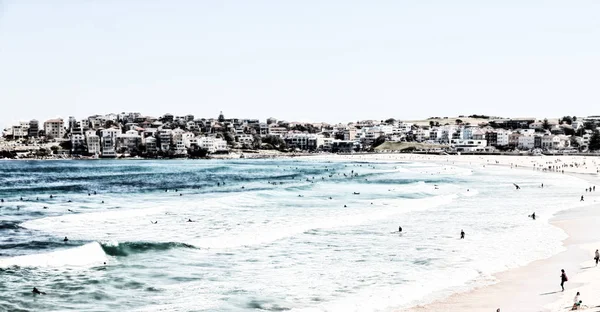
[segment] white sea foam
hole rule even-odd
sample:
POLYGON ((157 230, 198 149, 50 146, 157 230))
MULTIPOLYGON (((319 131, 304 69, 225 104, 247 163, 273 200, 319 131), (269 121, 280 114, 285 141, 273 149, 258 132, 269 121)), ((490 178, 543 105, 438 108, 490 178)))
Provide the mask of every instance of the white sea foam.
MULTIPOLYGON (((181 197, 170 194, 138 194, 140 200, 127 201, 126 209, 90 205, 97 213, 79 213, 24 222, 21 226, 71 238, 98 241, 181 242, 212 250, 181 249, 173 248, 155 255, 168 262, 165 275, 197 279, 192 282, 175 283, 150 298, 159 306, 139 309, 142 311, 201 310, 237 311, 247 309, 246 302, 256 302, 265 307, 282 307, 300 311, 394 311, 399 308, 492 282, 492 274, 552 255, 562 250, 561 240, 567 236, 547 222, 557 211, 582 205, 573 195, 588 185, 572 177, 492 167, 474 171, 449 165, 420 164, 402 164, 404 170, 391 170, 395 164, 375 165, 377 169, 347 166, 346 171, 377 174, 371 176, 392 181, 422 181, 406 184, 363 183, 358 178, 311 184, 298 182, 280 187, 267 186, 267 190, 228 194, 185 194, 181 197), (458 239, 461 228, 468 234, 465 240, 458 239), (535 222, 526 217, 534 211, 538 217, 535 222), (512 185, 513 181, 523 186, 518 192, 512 185), (404 228, 402 235, 397 233, 398 225, 404 228)), ((133 254, 126 257, 114 257, 114 261, 139 263, 139 255, 133 254)), ((246 183, 246 188, 265 187, 265 182, 246 183)))
POLYGON ((27 255, 5 258, 0 258, 0 267, 4 268, 9 267, 63 267, 67 266, 72 267, 101 265, 107 261, 107 257, 99 243, 93 242, 82 246, 45 253, 27 255))

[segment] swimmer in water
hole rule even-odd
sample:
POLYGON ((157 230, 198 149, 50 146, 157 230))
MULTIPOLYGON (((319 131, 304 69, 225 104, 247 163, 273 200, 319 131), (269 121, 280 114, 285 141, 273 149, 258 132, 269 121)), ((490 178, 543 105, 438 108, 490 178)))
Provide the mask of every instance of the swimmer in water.
POLYGON ((35 286, 32 291, 33 294, 38 295, 44 295, 47 293, 38 290, 35 286))
POLYGON ((464 239, 465 237, 465 233, 462 229, 460 235, 460 239, 464 239))
POLYGON ((62 240, 65 242, 67 242, 69 239, 65 236, 66 237, 62 240))

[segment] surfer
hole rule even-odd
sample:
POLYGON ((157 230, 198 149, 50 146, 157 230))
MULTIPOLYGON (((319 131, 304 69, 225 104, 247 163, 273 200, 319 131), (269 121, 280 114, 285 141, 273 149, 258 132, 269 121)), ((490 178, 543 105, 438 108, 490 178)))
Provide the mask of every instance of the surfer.
POLYGON ((402 232, 402 228, 400 225, 399 228, 398 232, 402 232))
POLYGON ((195 222, 190 219, 188 219, 187 222, 195 222))
POLYGON ((535 212, 533 212, 531 216, 531 217, 534 221, 536 219, 535 212))
POLYGON ((465 237, 465 233, 461 228, 460 239, 464 239, 465 237))
POLYGON ((34 287, 32 291, 33 294, 36 295, 45 295, 46 293, 39 290, 35 287, 34 287))
POLYGON ((584 196, 582 194, 580 201, 584 201, 584 196))
POLYGON ((53 195, 50 195, 50 199, 54 198, 53 197, 53 195))
POLYGON ((152 224, 157 224, 159 222, 157 221, 153 221, 155 222, 151 221, 152 224))
POLYGON ((67 242, 69 240, 65 235, 65 239, 64 237, 63 242, 67 242))
POLYGON ((75 212, 73 210, 69 209, 67 210, 70 212, 75 212))
POLYGON ((513 184, 516 188, 518 191, 520 188, 520 186, 514 183, 513 184))

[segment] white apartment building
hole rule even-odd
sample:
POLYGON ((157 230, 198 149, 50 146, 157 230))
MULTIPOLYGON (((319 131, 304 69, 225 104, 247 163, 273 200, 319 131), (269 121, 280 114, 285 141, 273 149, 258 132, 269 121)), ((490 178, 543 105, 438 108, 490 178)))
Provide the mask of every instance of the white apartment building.
POLYGON ((542 148, 545 149, 550 150, 555 149, 559 149, 561 144, 561 141, 559 137, 554 135, 544 135, 542 138, 542 148))
POLYGON ((86 143, 86 139, 85 135, 81 134, 71 134, 71 144, 72 142, 71 152, 83 147, 86 143))
POLYGON ((116 142, 114 137, 106 135, 108 136, 102 136, 101 139, 101 157, 116 157, 115 144, 116 142))
POLYGON ((94 134, 89 134, 91 135, 86 135, 86 139, 87 149, 88 153, 94 155, 100 155, 101 151, 100 137, 98 135, 94 134))
POLYGON ((141 137, 136 130, 130 130, 125 132, 127 133, 117 135, 117 150, 121 150, 124 149, 129 151, 136 150, 137 150, 138 146, 141 142, 141 137))
POLYGON ((353 127, 350 127, 343 130, 344 140, 348 141, 352 141, 356 139, 357 133, 357 129, 353 127))
POLYGON ((44 122, 44 129, 46 136, 52 136, 52 137, 60 139, 64 137, 65 133, 65 131, 63 119, 58 118, 60 119, 51 119, 44 122))
POLYGON ((171 141, 172 135, 172 130, 170 129, 160 129, 158 132, 157 136, 158 140, 158 146, 161 151, 168 151, 170 148, 171 141))
POLYGON ((119 129, 113 128, 107 128, 109 129, 105 129, 101 130, 101 137, 111 137, 116 143, 116 139, 119 134, 121 134, 121 132, 119 129))
POLYGON ((248 145, 253 143, 254 141, 254 139, 252 135, 246 134, 241 134, 236 136, 236 141, 240 143, 241 144, 246 144, 248 145))
POLYGON ((85 136, 87 147, 88 153, 94 155, 100 155, 101 151, 101 145, 100 138, 96 133, 96 132, 92 130, 89 130, 85 132, 85 136))
POLYGON ((158 150, 157 146, 157 142, 156 138, 152 137, 146 137, 145 140, 144 145, 145 143, 146 152, 151 153, 156 153, 158 150))
POLYGON ((468 140, 456 139, 452 139, 450 142, 451 147, 455 149, 458 152, 467 152, 484 151, 486 150, 487 142, 486 140, 468 140))
POLYGON ((524 135, 531 135, 535 134, 535 129, 522 129, 518 131, 520 132, 520 133, 524 135))
POLYGON ((509 137, 511 133, 512 132, 506 131, 502 131, 500 130, 496 132, 497 134, 497 146, 508 146, 509 144, 509 137))
POLYGON ((287 134, 288 130, 284 127, 280 127, 272 125, 270 125, 270 126, 268 129, 268 135, 283 137, 287 134))
POLYGON ((473 127, 463 127, 461 130, 461 139, 466 140, 474 139, 473 138, 473 131, 477 128, 473 127))
POLYGON ((208 150, 208 152, 213 153, 219 151, 227 151, 227 142, 224 140, 220 138, 208 137, 200 137, 197 140, 198 147, 208 150))
POLYGON ((532 135, 526 134, 518 137, 517 147, 520 149, 527 150, 535 148, 535 137, 532 135))
POLYGON ((430 139, 430 130, 421 128, 419 128, 414 131, 415 140, 418 142, 421 142, 426 141, 430 139))
POLYGON ((12 126, 10 132, 13 136, 14 139, 26 137, 29 135, 29 128, 30 126, 28 122, 20 122, 19 125, 12 126))

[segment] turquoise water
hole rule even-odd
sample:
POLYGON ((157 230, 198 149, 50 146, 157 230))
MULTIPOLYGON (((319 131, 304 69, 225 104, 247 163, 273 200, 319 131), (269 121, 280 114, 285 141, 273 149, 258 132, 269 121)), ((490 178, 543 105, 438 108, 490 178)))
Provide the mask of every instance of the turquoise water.
POLYGON ((13 311, 310 311, 391 311, 494 281, 491 274, 560 252, 564 233, 546 222, 555 212, 578 205, 577 191, 588 185, 584 182, 567 176, 493 167, 470 169, 446 164, 326 161, 311 159, 284 159, 280 160, 66 161, 0 161, 0 248, 0 310, 13 311), (34 286, 48 294, 41 296, 30 293, 34 286), (526 216, 534 211, 539 218, 534 222, 526 216), (458 239, 461 228, 468 234, 465 240, 458 239), (523 188, 517 192, 511 183, 517 183, 523 188), (397 233, 398 226, 403 226, 403 235, 397 233))

